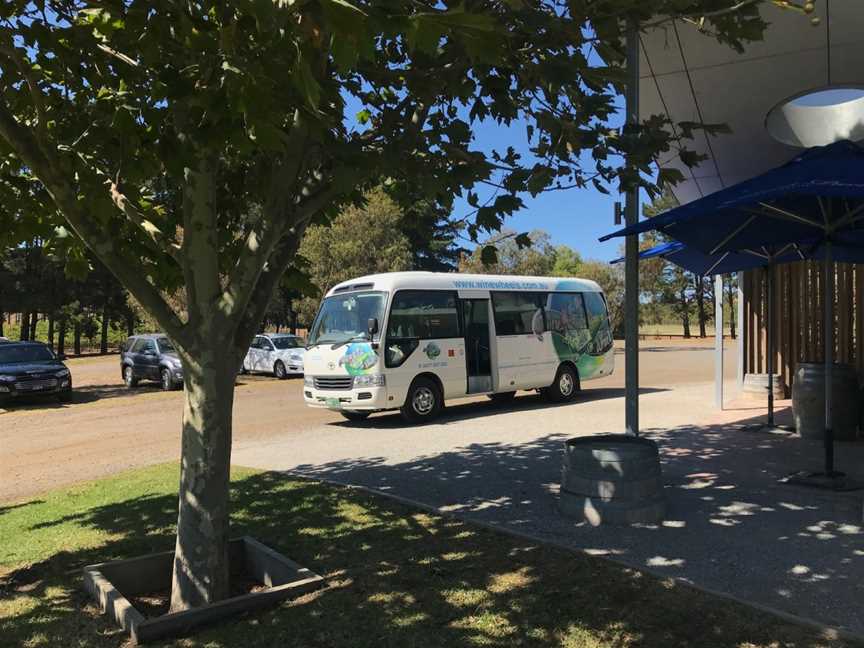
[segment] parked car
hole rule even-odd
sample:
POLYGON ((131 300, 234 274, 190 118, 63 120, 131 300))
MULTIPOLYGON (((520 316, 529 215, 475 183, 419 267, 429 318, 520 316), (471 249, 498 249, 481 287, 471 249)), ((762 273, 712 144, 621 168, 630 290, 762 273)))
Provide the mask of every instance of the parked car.
POLYGON ((243 361, 242 372, 259 372, 270 373, 283 380, 292 374, 304 374, 305 340, 299 336, 287 334, 275 334, 265 333, 255 337, 243 361))
POLYGON ((174 347, 169 339, 163 334, 144 334, 130 337, 123 346, 120 358, 122 378, 127 387, 133 388, 142 380, 159 381, 163 390, 171 390, 180 388, 183 384, 183 373, 181 363, 174 347))
POLYGON ((47 345, 37 342, 17 342, 5 341, 0 346, 0 398, 6 399, 25 395, 42 394, 56 395, 62 402, 71 398, 72 386, 71 373, 62 361, 63 357, 58 355, 47 345))
POLYGON ((1 336, 0 337, 0 343, 10 342, 7 337, 1 336))

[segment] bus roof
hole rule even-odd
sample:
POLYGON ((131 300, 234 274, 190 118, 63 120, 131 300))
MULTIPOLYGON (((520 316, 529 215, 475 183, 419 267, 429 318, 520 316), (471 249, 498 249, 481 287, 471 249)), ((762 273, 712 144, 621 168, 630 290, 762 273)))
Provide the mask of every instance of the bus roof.
POLYGON ((427 272, 423 271, 412 271, 375 274, 360 277, 335 285, 327 294, 328 296, 351 291, 366 290, 394 291, 400 289, 457 290, 524 291, 553 291, 602 292, 600 286, 593 281, 571 277, 545 277, 427 272))

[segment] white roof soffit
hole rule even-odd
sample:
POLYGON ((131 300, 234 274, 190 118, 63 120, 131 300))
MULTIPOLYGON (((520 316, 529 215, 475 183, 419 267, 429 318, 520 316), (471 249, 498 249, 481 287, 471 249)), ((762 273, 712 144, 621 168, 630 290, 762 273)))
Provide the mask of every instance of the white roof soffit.
POLYGON ((673 123, 688 121, 728 125, 733 133, 711 136, 697 130, 693 139, 681 142, 688 148, 707 155, 708 159, 689 170, 672 151, 660 164, 680 169, 686 178, 672 190, 682 204, 752 177, 789 160, 800 148, 779 142, 769 135, 764 122, 770 110, 788 98, 830 85, 864 87, 864 49, 859 42, 864 29, 864 0, 817 0, 814 15, 822 19, 818 27, 811 24, 810 17, 765 3, 760 9, 768 25, 764 40, 747 45, 742 55, 689 24, 678 20, 652 28, 641 35, 640 98, 640 115, 667 114, 673 123))

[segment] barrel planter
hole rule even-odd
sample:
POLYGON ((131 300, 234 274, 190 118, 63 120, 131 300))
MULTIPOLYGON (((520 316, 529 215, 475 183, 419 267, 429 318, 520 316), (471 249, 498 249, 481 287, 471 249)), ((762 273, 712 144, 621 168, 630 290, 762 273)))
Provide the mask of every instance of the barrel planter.
POLYGON ((559 509, 563 515, 597 526, 601 524, 612 525, 624 525, 638 523, 656 523, 664 519, 665 503, 659 455, 656 443, 648 439, 623 435, 603 435, 574 438, 565 442, 559 509))
MULTIPOLYGON (((793 413, 797 432, 802 438, 817 439, 824 439, 825 407, 824 391, 825 387, 824 363, 798 363, 792 387, 792 397, 793 413)), ((857 438, 860 413, 860 395, 857 376, 853 367, 847 364, 834 364, 832 370, 833 395, 832 400, 832 423, 835 441, 850 441, 857 438)))
MULTIPOLYGON (((767 402, 768 398, 768 378, 769 374, 765 373, 758 374, 752 373, 745 375, 741 391, 742 396, 751 400, 758 400, 767 402)), ((775 374, 773 378, 773 387, 774 399, 778 400, 786 398, 786 388, 781 375, 775 374)))

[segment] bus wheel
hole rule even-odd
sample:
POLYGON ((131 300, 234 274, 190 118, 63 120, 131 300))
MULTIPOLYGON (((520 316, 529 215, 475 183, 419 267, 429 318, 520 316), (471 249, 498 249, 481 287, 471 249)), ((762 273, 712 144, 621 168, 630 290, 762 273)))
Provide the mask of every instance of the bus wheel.
POLYGON ((553 402, 568 402, 574 398, 580 388, 578 374, 570 365, 562 365, 557 372, 554 382, 546 390, 545 395, 553 402))
POLYGON ((511 402, 515 398, 516 392, 512 391, 513 392, 507 392, 488 394, 488 398, 494 403, 499 404, 503 404, 511 402))
POLYGON ((371 412, 365 411, 355 411, 341 410, 340 413, 343 417, 349 421, 356 422, 364 421, 370 416, 371 412))
POLYGON ((440 413, 443 404, 441 395, 437 384, 429 378, 417 377, 409 389, 406 400, 401 409, 402 416, 410 423, 418 423, 432 420, 440 413))

